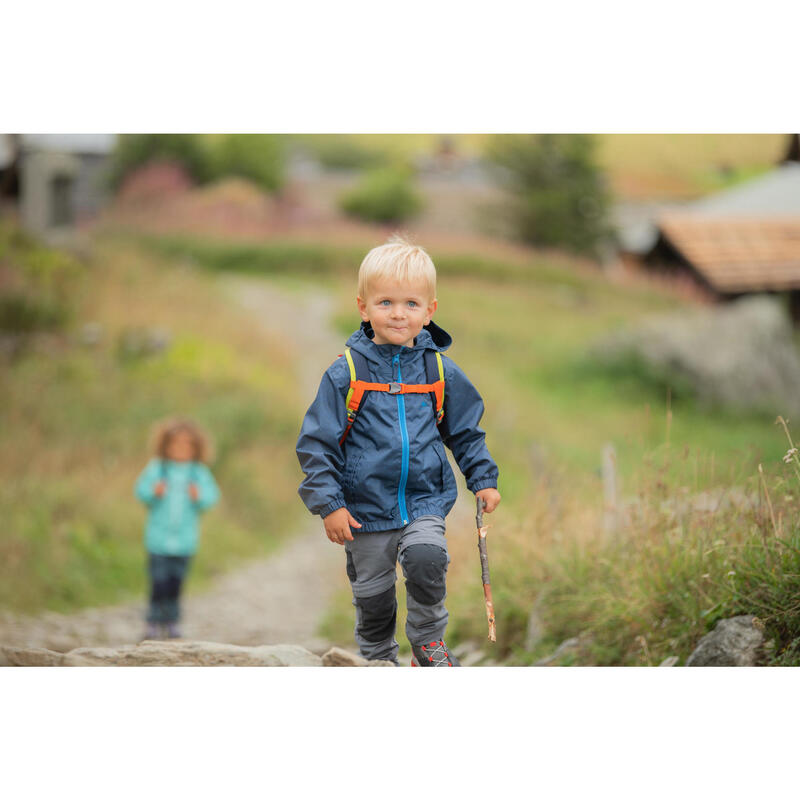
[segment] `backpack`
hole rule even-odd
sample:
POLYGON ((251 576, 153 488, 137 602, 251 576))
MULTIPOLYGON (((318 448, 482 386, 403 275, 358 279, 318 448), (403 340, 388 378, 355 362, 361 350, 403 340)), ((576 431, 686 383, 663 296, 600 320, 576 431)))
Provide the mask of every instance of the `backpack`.
POLYGON ((445 385, 443 364, 441 355, 438 351, 424 350, 425 371, 428 384, 408 384, 395 382, 387 383, 374 383, 369 380, 369 370, 366 357, 346 346, 344 355, 347 361, 350 373, 350 386, 346 397, 347 425, 339 443, 343 444, 356 419, 365 391, 379 391, 397 394, 417 393, 421 394, 430 393, 435 414, 437 426, 441 425, 444 415, 444 403, 445 385))

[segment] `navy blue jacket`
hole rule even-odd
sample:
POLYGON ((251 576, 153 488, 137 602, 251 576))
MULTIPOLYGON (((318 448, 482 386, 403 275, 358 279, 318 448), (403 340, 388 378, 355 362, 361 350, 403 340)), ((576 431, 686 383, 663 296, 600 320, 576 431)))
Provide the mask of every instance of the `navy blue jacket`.
MULTIPOLYGON (((450 447, 471 491, 497 486, 498 470, 485 445, 485 432, 478 426, 484 410, 482 398, 460 368, 451 359, 442 356, 445 376, 444 421, 437 427, 430 394, 393 394, 371 391, 364 394, 356 420, 342 447, 338 444, 346 426, 345 400, 351 379, 346 358, 340 357, 325 372, 316 397, 303 420, 296 450, 305 477, 298 492, 310 511, 323 517, 345 506, 366 532, 401 528, 420 516, 433 514, 445 517, 455 503, 458 488, 443 445, 450 447)), ((424 349, 447 350, 453 339, 432 321, 417 337, 414 347, 373 343, 371 326, 366 323, 346 341, 348 346, 366 356, 372 382, 426 384, 424 349)))

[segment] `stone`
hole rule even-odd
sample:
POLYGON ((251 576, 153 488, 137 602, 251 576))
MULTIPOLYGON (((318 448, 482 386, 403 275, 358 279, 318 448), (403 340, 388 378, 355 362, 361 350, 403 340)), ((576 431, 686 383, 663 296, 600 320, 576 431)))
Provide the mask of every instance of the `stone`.
POLYGON ((657 316, 644 320, 631 329, 613 333, 597 343, 592 352, 593 360, 614 373, 633 375, 662 387, 670 386, 675 394, 691 394, 708 407, 721 407, 737 412, 758 412, 787 417, 800 412, 800 354, 794 340, 791 322, 780 301, 766 296, 752 296, 714 307, 657 316))
POLYGON ((64 654, 50 650, 39 648, 22 648, 6 646, 0 646, 0 666, 63 666, 64 654))
POLYGON ((571 637, 561 643, 551 655, 537 661, 533 666, 548 666, 554 663, 564 655, 577 653, 580 649, 581 641, 578 637, 571 637))
POLYGON ((532 652, 536 647, 544 638, 546 632, 544 622, 540 613, 540 609, 542 596, 540 592, 529 615, 526 630, 524 645, 525 651, 532 652))
POLYGON ((764 635, 756 617, 749 615, 743 615, 719 621, 712 632, 704 636, 686 661, 686 666, 756 666, 759 662, 764 642, 764 635))
POLYGON ((289 666, 322 666, 321 658, 302 647, 287 644, 249 647, 210 642, 160 641, 145 640, 139 644, 112 648, 78 648, 64 655, 63 664, 67 666, 289 666))
POLYGON ((349 667, 396 666, 393 662, 386 660, 368 660, 358 655, 338 647, 333 647, 326 652, 322 657, 322 666, 331 667, 349 667))
POLYGON ((460 658, 460 663, 462 667, 469 667, 477 665, 486 658, 486 654, 480 650, 472 650, 467 652, 464 656, 460 658))
POLYGON ((46 649, 0 646, 0 666, 171 666, 346 666, 369 667, 396 666, 392 661, 369 660, 338 647, 331 648, 321 657, 298 645, 286 644, 248 647, 212 642, 172 640, 146 640, 138 644, 115 647, 84 647, 61 653, 46 649))

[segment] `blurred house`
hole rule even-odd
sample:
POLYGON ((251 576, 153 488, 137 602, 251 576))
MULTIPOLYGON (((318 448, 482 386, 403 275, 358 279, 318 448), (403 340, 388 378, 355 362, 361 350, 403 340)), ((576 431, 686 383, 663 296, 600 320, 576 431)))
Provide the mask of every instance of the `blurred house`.
POLYGON ((735 298, 748 293, 785 292, 789 294, 793 317, 800 321, 800 149, 796 135, 791 137, 784 161, 770 172, 743 184, 680 207, 663 211, 652 221, 624 231, 621 237, 624 261, 629 265, 694 283, 715 299, 735 298))
POLYGON ((96 214, 107 200, 108 192, 104 178, 108 158, 115 145, 116 134, 0 134, 0 201, 4 207, 15 209, 23 227, 31 232, 41 235, 68 231, 96 214))

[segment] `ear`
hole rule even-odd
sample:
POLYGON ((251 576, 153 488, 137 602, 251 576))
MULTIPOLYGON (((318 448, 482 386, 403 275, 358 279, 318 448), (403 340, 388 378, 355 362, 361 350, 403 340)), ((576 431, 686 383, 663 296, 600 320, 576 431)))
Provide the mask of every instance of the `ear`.
POLYGON ((434 298, 429 304, 426 310, 426 316, 424 324, 425 326, 431 322, 433 315, 438 307, 438 300, 434 298))
POLYGON ((362 321, 369 321, 369 316, 366 309, 366 301, 358 295, 356 301, 362 321))

